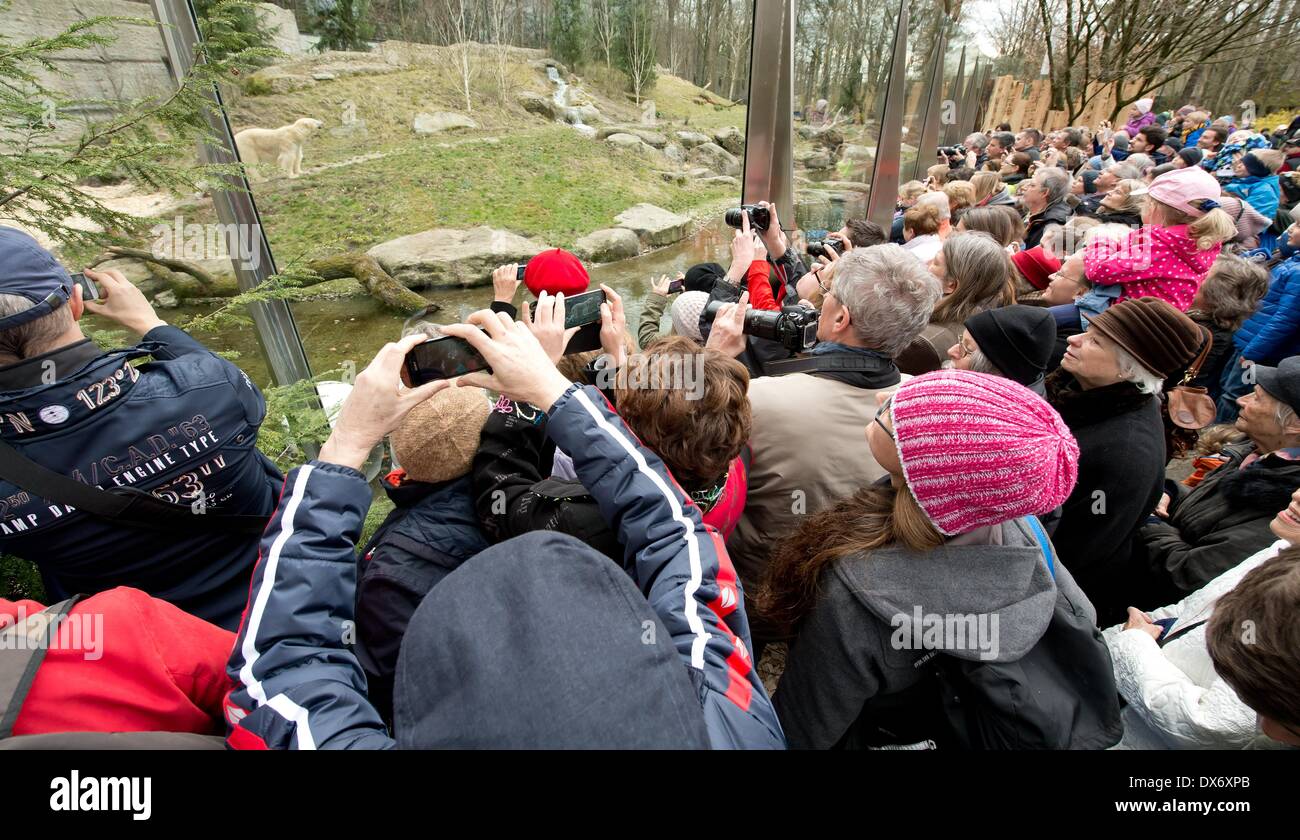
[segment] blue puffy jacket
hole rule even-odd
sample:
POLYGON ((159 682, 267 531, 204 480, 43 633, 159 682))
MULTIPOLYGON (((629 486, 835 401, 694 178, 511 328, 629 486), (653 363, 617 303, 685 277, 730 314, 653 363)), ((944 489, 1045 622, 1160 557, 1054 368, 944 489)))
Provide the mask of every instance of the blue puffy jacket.
POLYGON ((1236 178, 1223 186, 1223 191, 1240 198, 1248 203, 1266 219, 1273 220, 1277 214, 1280 202, 1280 183, 1277 175, 1261 176, 1248 176, 1236 178))
POLYGON ((1234 344, 1245 358, 1263 365, 1272 366, 1285 358, 1300 354, 1300 253, 1293 253, 1290 257, 1273 268, 1270 288, 1254 314, 1243 323, 1234 336, 1234 344))
MULTIPOLYGON (((356 570, 353 552, 371 496, 363 477, 355 469, 313 461, 289 473, 280 504, 264 537, 246 614, 227 669, 236 686, 225 700, 229 745, 238 748, 391 748, 395 744, 366 694, 365 674, 342 636, 352 620, 356 570)), ((624 563, 665 628, 697 691, 711 745, 726 748, 782 748, 785 742, 775 712, 749 657, 749 631, 735 573, 718 532, 703 524, 699 510, 679 488, 659 458, 643 447, 596 389, 573 386, 552 407, 546 432, 561 449, 572 454, 579 479, 591 492, 627 552, 624 563)))
MULTIPOLYGON (((171 503, 193 505, 201 500, 207 512, 269 516, 275 506, 282 474, 254 445, 266 410, 262 394, 239 368, 214 354, 177 327, 160 326, 147 333, 138 346, 103 354, 89 339, 0 370, 0 436, 27 458, 61 474, 101 488, 135 487, 171 503)), ((235 630, 244 605, 259 540, 257 534, 145 529, 112 522, 33 495, 0 478, 0 549, 38 564, 53 603, 77 592, 91 594, 121 586, 135 587, 226 629, 235 630)))

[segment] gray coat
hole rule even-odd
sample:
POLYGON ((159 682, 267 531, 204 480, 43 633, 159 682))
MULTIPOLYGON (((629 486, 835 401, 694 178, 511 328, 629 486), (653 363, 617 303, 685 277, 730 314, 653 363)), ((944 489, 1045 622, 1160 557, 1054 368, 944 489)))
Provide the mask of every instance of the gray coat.
POLYGON ((976 615, 988 626, 987 645, 968 644, 963 650, 946 644, 945 655, 968 660, 1015 662, 1024 657, 1042 638, 1060 600, 1065 608, 1095 623, 1093 607, 1065 568, 1056 561, 1054 580, 1039 546, 1025 520, 1014 520, 990 528, 988 544, 948 544, 923 554, 896 547, 842 558, 822 575, 819 603, 802 624, 774 701, 791 748, 821 749, 855 745, 851 730, 861 717, 869 716, 869 702, 913 688, 927 673, 916 661, 923 655, 915 639, 909 649, 901 631, 919 609, 923 615, 976 615))

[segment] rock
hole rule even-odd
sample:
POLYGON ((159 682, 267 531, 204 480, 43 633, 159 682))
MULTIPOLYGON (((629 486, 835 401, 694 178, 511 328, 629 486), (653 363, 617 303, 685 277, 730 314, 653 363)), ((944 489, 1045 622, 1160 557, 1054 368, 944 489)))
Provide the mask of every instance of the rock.
POLYGON ((616 147, 637 150, 643 150, 648 148, 639 137, 625 133, 614 133, 605 137, 605 141, 611 145, 616 147))
POLYGON ((460 129, 478 129, 478 125, 474 120, 462 114, 451 112, 437 112, 430 114, 421 112, 416 114, 413 121, 412 129, 416 134, 425 135, 460 129))
POLYGON ((516 99, 526 111, 549 120, 554 120, 558 118, 557 106, 552 98, 531 92, 525 91, 517 94, 516 99))
POLYGON ((328 81, 337 79, 337 74, 326 71, 320 71, 312 73, 312 78, 317 81, 328 81))
POLYGON ((861 162, 870 162, 874 160, 875 148, 854 144, 844 144, 841 150, 841 158, 861 162))
POLYGON ((686 160, 690 163, 705 167, 714 173, 726 175, 739 175, 741 171, 741 165, 739 159, 717 144, 711 143, 705 143, 690 150, 686 160))
POLYGON ((668 138, 662 134, 634 126, 620 125, 612 125, 600 128, 597 133, 597 138, 607 138, 615 134, 627 134, 639 138, 642 142, 655 148, 663 149, 668 143, 668 138))
POLYGON ((548 57, 529 61, 528 65, 545 73, 547 67, 555 67, 562 77, 567 77, 569 74, 565 65, 554 59, 548 57))
POLYGON ((690 178, 695 179, 699 179, 715 175, 709 169, 701 167, 695 167, 687 170, 685 174, 690 178))
POLYGON ((155 307, 166 309, 176 308, 180 305, 174 290, 163 290, 154 296, 152 303, 155 307))
POLYGON ((796 225, 805 230, 825 227, 831 214, 832 204, 829 193, 818 190, 807 190, 796 191, 795 198, 795 207, 796 225))
POLYGON ((570 125, 579 134, 588 139, 595 139, 596 135, 596 131, 595 127, 586 125, 570 125))
POLYGON ((684 173, 669 171, 659 171, 658 174, 664 181, 680 186, 685 186, 689 183, 689 179, 684 173))
POLYGON ((823 150, 813 150, 802 154, 798 158, 798 163, 805 168, 811 170, 821 170, 828 169, 833 166, 833 162, 829 154, 823 150))
POLYGON ((686 159, 686 150, 678 143, 671 142, 663 147, 662 151, 667 158, 677 163, 684 163, 686 159))
POLYGON ((715 184, 740 187, 740 180, 734 176, 718 175, 699 179, 695 182, 701 184, 715 184))
POLYGON ((676 139, 686 148, 690 149, 706 143, 712 142, 711 138, 704 134, 696 132, 686 131, 680 131, 676 132, 676 139))
POLYGON ((617 225, 635 232, 641 242, 650 247, 662 246, 674 243, 684 238, 687 234, 691 225, 690 217, 679 215, 647 203, 634 205, 615 218, 617 225))
POLYGON ((732 154, 737 155, 743 154, 745 142, 745 137, 739 129, 732 125, 716 130, 713 136, 714 142, 732 154))
POLYGON ((653 100, 643 100, 641 103, 641 111, 640 124, 649 127, 654 127, 657 123, 657 112, 655 104, 653 100))
POLYGON ((820 182, 819 186, 827 190, 846 191, 850 191, 862 193, 868 193, 870 189, 869 185, 864 183, 853 181, 832 180, 820 182))
POLYGON ((545 248, 539 243, 509 231, 476 226, 468 230, 452 229, 434 229, 397 238, 373 247, 368 251, 392 277, 410 288, 441 287, 464 287, 491 284, 491 271, 503 264, 526 261, 545 248))
POLYGON ((318 83, 310 76, 291 73, 281 67, 271 66, 256 71, 249 78, 252 83, 264 83, 272 93, 286 93, 314 86, 318 83))
POLYGON ((112 269, 119 271, 134 285, 138 287, 146 283, 151 277, 150 266, 143 261, 132 258, 119 258, 106 261, 97 266, 94 270, 101 271, 112 269))
POLYGON ((604 121, 604 117, 594 105, 588 104, 583 104, 578 106, 572 107, 565 111, 565 117, 566 121, 572 124, 583 123, 588 124, 602 122, 604 121))
POLYGON ((815 146, 832 151, 836 149, 845 143, 845 138, 842 130, 838 128, 825 128, 815 130, 808 139, 812 140, 815 146))
POLYGON ((595 231, 577 240, 572 250, 580 259, 598 262, 608 262, 636 256, 640 249, 640 240, 635 232, 625 227, 618 227, 595 231))
POLYGON ((807 124, 798 126, 797 132, 801 138, 810 139, 820 130, 807 124))
POLYGON ((355 119, 352 122, 329 128, 327 132, 330 136, 348 138, 364 139, 368 137, 368 130, 366 126, 366 121, 362 119, 355 119))

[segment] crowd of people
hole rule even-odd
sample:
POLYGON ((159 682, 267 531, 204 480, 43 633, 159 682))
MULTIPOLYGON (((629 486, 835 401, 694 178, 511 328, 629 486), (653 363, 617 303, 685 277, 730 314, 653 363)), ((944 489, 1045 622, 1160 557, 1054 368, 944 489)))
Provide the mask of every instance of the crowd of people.
POLYGON ((41 642, 0 649, 0 668, 30 675, 0 700, 0 738, 72 746, 131 743, 242 748, 1225 748, 1300 747, 1300 182, 1300 122, 1266 135, 1190 105, 1161 114, 1144 98, 1126 125, 976 132, 900 192, 892 226, 851 218, 837 231, 789 233, 769 203, 740 209, 728 266, 708 262, 654 281, 639 324, 628 325, 622 296, 607 286, 589 351, 571 352, 565 300, 591 288, 583 263, 558 248, 494 272, 490 305, 464 320, 396 336, 359 375, 320 453, 284 476, 255 447, 266 403, 244 372, 159 318, 143 295, 116 271, 86 271, 97 300, 28 235, 0 227, 0 549, 39 566, 49 603, 0 601, 0 632, 41 642), (403 361, 432 334, 462 340, 488 367, 456 378, 413 384, 403 361), (381 482, 394 510, 362 544, 372 493, 360 467, 385 439, 395 467, 381 482), (88 311, 140 336, 127 350, 101 351, 79 328, 88 311))

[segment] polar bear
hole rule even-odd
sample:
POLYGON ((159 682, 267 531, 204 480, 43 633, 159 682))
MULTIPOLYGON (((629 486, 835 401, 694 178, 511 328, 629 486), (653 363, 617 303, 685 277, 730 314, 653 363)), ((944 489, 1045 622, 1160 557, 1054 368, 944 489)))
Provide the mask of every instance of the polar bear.
POLYGON ((310 118, 300 118, 292 124, 273 129, 251 128, 238 132, 234 138, 241 161, 248 167, 263 164, 276 163, 290 179, 300 177, 304 142, 324 125, 322 121, 310 118))

